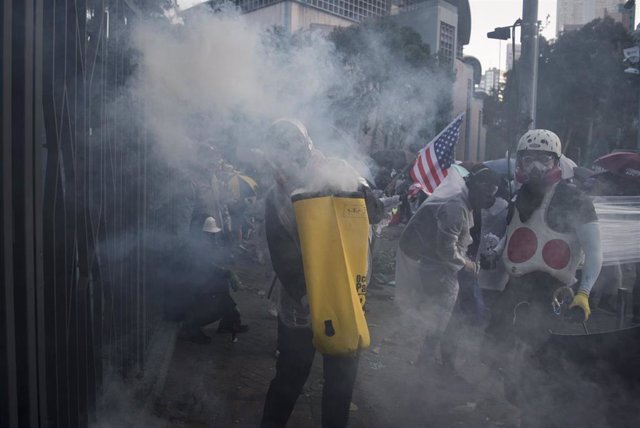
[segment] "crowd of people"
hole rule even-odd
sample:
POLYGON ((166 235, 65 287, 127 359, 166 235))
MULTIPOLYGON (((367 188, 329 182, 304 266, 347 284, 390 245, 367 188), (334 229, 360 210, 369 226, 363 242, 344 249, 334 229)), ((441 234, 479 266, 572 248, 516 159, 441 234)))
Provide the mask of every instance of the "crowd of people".
MULTIPOLYGON (((352 295, 361 297, 348 314, 357 319, 371 272, 372 239, 376 224, 402 225, 395 265, 395 301, 419 333, 420 353, 415 359, 426 375, 432 370, 453 370, 459 327, 465 323, 486 326, 482 357, 495 370, 519 346, 527 349, 504 377, 511 389, 513 402, 521 408, 526 426, 548 426, 537 408, 543 371, 530 372, 548 358, 541 350, 550 330, 560 321, 586 322, 591 315, 590 295, 602 269, 602 252, 598 219, 592 199, 563 173, 561 140, 549 130, 530 130, 521 137, 517 147, 514 182, 482 163, 469 163, 450 168, 449 174, 431 195, 409 179, 397 178, 390 195, 376 189, 345 161, 324 156, 314 145, 304 124, 294 119, 279 119, 266 132, 261 152, 262 180, 258 182, 221 160, 212 172, 205 190, 198 193, 191 219, 191 243, 181 251, 180 270, 191 272, 185 278, 193 297, 183 311, 185 335, 198 344, 211 342, 200 328, 220 319, 218 331, 236 334, 248 331, 229 291, 242 286, 236 274, 228 268, 229 257, 250 247, 256 261, 263 264, 267 259, 264 243, 279 287, 273 312, 277 317, 277 368, 266 397, 261 427, 285 427, 307 378, 317 349, 343 326, 335 319, 321 320, 322 326, 314 325, 320 306, 334 305, 333 312, 345 312, 345 304, 317 291, 310 295, 310 272, 317 276, 318 267, 331 270, 326 254, 343 251, 347 266, 361 255, 348 240, 368 243, 368 271, 355 279, 331 277, 348 288, 357 283, 352 295), (328 217, 366 217, 369 225, 369 236, 337 239, 334 247, 319 248, 310 254, 308 232, 301 230, 301 216, 311 216, 319 229, 324 218, 294 206, 300 192, 310 197, 361 198, 364 211, 353 205, 328 217)), ((359 335, 356 349, 323 353, 322 427, 346 427, 360 353, 359 349, 366 346, 362 331, 346 333, 359 335)), ((340 218, 332 227, 340 227, 340 218)))

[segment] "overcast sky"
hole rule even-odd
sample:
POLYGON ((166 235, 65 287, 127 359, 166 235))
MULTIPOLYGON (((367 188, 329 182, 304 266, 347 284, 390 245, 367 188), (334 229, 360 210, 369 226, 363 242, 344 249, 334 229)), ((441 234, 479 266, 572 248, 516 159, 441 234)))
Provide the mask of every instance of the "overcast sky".
MULTIPOLYGON (((465 47, 465 55, 475 56, 481 61, 483 70, 494 67, 505 70, 507 42, 488 39, 485 34, 497 27, 510 25, 522 16, 522 1, 516 0, 469 0, 471 9, 472 30, 470 44, 465 47)), ((539 0, 538 18, 544 25, 548 15, 549 21, 542 33, 546 38, 551 39, 555 37, 556 0, 539 0)), ((518 28, 516 41, 519 42, 520 32, 518 28)))

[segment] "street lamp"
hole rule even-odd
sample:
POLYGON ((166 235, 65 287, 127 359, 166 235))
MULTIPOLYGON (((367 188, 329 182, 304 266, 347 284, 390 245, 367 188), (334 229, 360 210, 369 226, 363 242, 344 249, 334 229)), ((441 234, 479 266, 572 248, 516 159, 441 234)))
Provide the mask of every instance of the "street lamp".
MULTIPOLYGON (((518 107, 520 103, 519 94, 519 84, 515 64, 516 60, 515 37, 515 29, 522 24, 522 20, 518 18, 513 25, 505 27, 497 27, 492 31, 487 33, 487 37, 491 39, 504 40, 512 39, 512 56, 513 62, 512 71, 514 79, 516 91, 516 104, 518 107)), ((507 145, 507 151, 506 155, 507 161, 507 176, 511 177, 510 164, 511 145, 514 135, 514 127, 517 120, 517 108, 515 109, 511 109, 513 116, 508 126, 507 145)), ((509 179, 509 190, 511 195, 511 180, 509 179)))

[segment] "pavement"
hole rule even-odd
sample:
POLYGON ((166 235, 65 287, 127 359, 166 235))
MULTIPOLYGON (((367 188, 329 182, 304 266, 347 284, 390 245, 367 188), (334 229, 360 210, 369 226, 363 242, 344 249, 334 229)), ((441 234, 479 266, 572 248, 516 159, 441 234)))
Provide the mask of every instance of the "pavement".
MULTIPOLYGON (((393 286, 371 284, 367 299, 367 316, 371 337, 371 346, 362 352, 350 415, 349 427, 515 427, 519 426, 519 411, 506 400, 502 382, 478 357, 482 336, 480 326, 470 326, 462 334, 454 371, 416 366, 415 361, 421 339, 402 320, 402 312, 393 299, 393 286)), ((261 418, 263 403, 269 384, 275 373, 276 319, 268 312, 269 304, 267 296, 272 277, 271 270, 247 257, 235 260, 235 269, 244 284, 243 288, 233 294, 245 323, 250 326, 250 332, 241 335, 235 344, 229 334, 216 334, 215 324, 204 329, 213 339, 211 344, 204 345, 194 344, 179 335, 165 379, 164 387, 156 399, 151 413, 155 426, 186 427, 258 427, 261 418)), ((288 427, 320 427, 320 400, 322 389, 322 360, 317 354, 311 374, 298 401, 288 427)), ((395 249, 395 239, 380 242, 378 250, 391 255, 395 249)))

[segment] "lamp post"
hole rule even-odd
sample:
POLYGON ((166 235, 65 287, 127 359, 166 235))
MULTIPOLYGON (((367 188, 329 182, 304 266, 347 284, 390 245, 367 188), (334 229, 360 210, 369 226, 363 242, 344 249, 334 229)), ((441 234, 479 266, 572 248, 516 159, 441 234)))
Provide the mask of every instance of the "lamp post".
POLYGON ((539 25, 537 16, 538 14, 538 0, 523 0, 523 15, 521 37, 520 79, 519 80, 521 89, 519 110, 523 121, 527 128, 532 129, 536 127, 537 76, 538 72, 538 39, 539 25))
MULTIPOLYGON (((515 31, 516 27, 521 25, 522 20, 518 18, 513 25, 506 27, 497 27, 492 31, 487 33, 487 37, 491 39, 504 40, 512 39, 512 56, 513 60, 512 77, 515 81, 516 95, 516 105, 520 105, 519 86, 519 77, 515 65, 515 31)), ((514 128, 517 121, 517 110, 511 109, 512 115, 507 131, 507 151, 506 155, 507 161, 507 176, 511 178, 510 163, 511 146, 515 133, 514 128)), ((511 180, 509 179, 510 194, 511 192, 511 180)))

